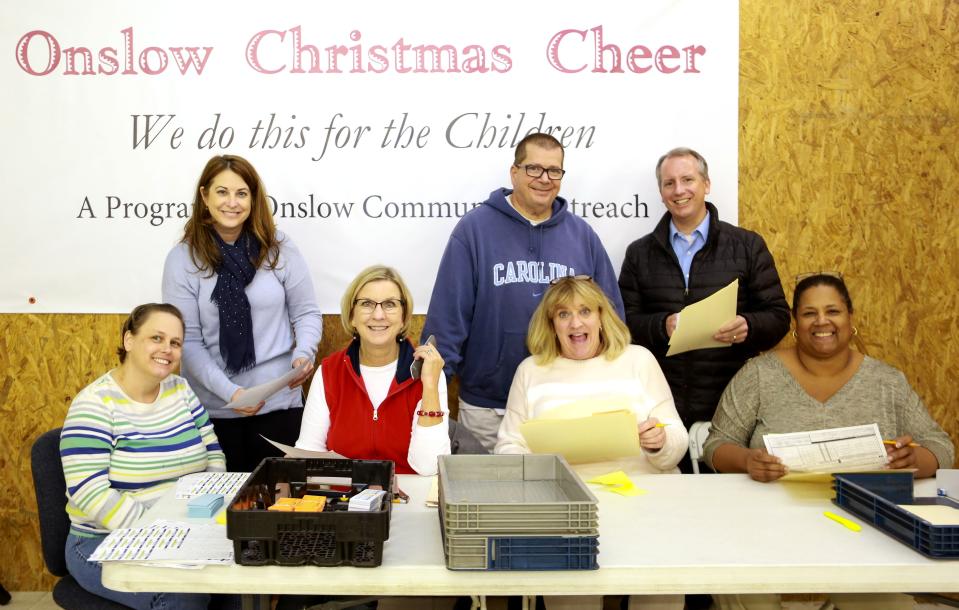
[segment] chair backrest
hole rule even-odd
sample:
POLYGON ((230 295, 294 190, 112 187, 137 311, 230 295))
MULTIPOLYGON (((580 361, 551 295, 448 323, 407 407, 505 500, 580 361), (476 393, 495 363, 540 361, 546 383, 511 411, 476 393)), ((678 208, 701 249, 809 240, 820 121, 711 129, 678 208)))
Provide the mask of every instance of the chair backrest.
POLYGON ((699 464, 704 458, 704 454, 703 447, 711 428, 711 422, 707 421, 698 421, 693 423, 689 430, 689 454, 694 474, 700 474, 699 464))
POLYGON ((59 451, 60 427, 41 434, 33 444, 31 452, 31 466, 39 516, 41 543, 44 560, 49 571, 53 574, 61 577, 67 575, 67 570, 64 550, 70 524, 66 511, 66 485, 59 451))

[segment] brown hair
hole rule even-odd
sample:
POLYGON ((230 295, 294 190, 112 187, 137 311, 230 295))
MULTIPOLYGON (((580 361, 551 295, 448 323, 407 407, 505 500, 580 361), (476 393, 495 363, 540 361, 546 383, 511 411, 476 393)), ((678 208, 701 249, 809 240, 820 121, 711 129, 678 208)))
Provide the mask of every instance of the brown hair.
POLYGON ((562 145, 556 138, 549 134, 541 132, 535 132, 526 136, 517 144, 514 154, 514 165, 519 165, 526 157, 526 150, 528 145, 538 146, 547 150, 560 149, 565 157, 565 151, 562 145))
POLYGON ((700 175, 707 182, 709 182, 708 165, 706 161, 702 155, 693 149, 684 147, 679 147, 671 150, 662 156, 658 161, 655 169, 655 173, 658 187, 662 187, 661 168, 663 164, 667 159, 677 157, 682 157, 686 156, 691 157, 697 162, 700 175))
POLYGON ((272 269, 276 267, 279 254, 279 244, 276 234, 276 229, 267 199, 264 185, 254 167, 244 158, 234 155, 219 155, 210 159, 202 171, 195 190, 192 214, 185 226, 182 241, 188 245, 191 258, 198 270, 214 273, 221 261, 221 255, 214 236, 213 220, 203 199, 203 191, 208 189, 214 178, 224 171, 232 171, 241 177, 251 191, 251 213, 244 223, 244 230, 260 243, 259 254, 256 260, 250 260, 256 269, 266 262, 267 268, 272 269))
POLYGON ((405 337, 408 332, 413 313, 413 302, 412 295, 399 273, 393 268, 382 265, 375 265, 366 268, 359 273, 348 286, 341 300, 341 324, 348 334, 355 335, 356 331, 351 322, 355 300, 359 292, 368 284, 375 281, 390 281, 398 287, 403 305, 403 325, 397 338, 405 337))
POLYGON ((149 303, 136 306, 123 323, 121 330, 121 342, 116 352, 121 364, 125 361, 127 351, 124 346, 124 339, 127 331, 135 335, 152 314, 158 312, 167 313, 177 318, 180 322, 182 327, 184 327, 184 321, 181 313, 179 309, 173 305, 168 303, 149 303))
POLYGON ((527 347, 536 360, 537 364, 544 365, 549 364, 561 355, 561 347, 553 325, 553 318, 560 307, 570 305, 577 297, 586 305, 598 311, 600 320, 600 352, 608 360, 613 360, 622 354, 630 343, 630 332, 603 291, 592 279, 579 279, 572 276, 553 281, 534 312, 528 328, 527 347))

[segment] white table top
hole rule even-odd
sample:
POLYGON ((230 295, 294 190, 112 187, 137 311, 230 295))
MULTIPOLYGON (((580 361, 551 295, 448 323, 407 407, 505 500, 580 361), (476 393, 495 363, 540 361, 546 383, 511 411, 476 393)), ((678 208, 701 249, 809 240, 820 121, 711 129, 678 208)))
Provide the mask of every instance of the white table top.
MULTIPOLYGON (((394 505, 389 539, 385 544, 382 566, 374 568, 336 567, 208 566, 198 570, 181 570, 110 563, 103 566, 103 583, 110 588, 127 591, 192 591, 246 593, 305 593, 395 595, 476 595, 702 593, 959 592, 959 561, 928 559, 866 523, 858 533, 822 516, 826 510, 863 522, 832 504, 826 487, 804 484, 758 483, 743 475, 649 475, 632 477, 645 494, 627 498, 591 486, 599 499, 600 549, 598 571, 450 571, 445 566, 437 511, 423 506, 430 480, 410 475, 400 477, 400 485, 412 498, 408 505, 394 505)), ((177 501, 170 495, 148 514, 149 520, 160 517, 186 521, 186 501, 177 501)), ((918 483, 916 495, 934 495, 934 479, 918 483)))

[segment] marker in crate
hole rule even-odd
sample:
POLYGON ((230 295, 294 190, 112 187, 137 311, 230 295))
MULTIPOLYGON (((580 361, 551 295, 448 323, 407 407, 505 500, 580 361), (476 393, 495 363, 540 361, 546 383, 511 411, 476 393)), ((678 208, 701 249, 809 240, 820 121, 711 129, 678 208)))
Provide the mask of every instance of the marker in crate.
POLYGON ((381 510, 382 505, 385 498, 386 491, 382 490, 366 489, 350 498, 348 506, 348 511, 374 512, 381 510))

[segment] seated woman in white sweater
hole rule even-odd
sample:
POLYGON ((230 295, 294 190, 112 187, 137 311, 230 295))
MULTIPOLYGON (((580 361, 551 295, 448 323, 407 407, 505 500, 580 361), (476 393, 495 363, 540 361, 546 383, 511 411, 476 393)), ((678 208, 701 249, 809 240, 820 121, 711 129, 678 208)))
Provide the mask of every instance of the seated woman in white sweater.
MULTIPOLYGON (((526 343, 532 355, 520 364, 513 379, 495 450, 497 454, 530 453, 519 425, 551 410, 575 403, 595 405, 594 411, 625 408, 637 413, 637 433, 641 450, 639 455, 601 463, 575 465, 574 469, 584 478, 619 470, 632 474, 679 473, 677 465, 688 447, 688 434, 676 410, 668 384, 654 356, 642 346, 630 345, 629 331, 600 287, 587 276, 574 276, 554 280, 531 318, 526 343)), ((683 595, 630 596, 629 608, 682 609, 684 602, 683 595)), ((547 597, 546 604, 549 609, 601 607, 599 596, 577 596, 566 598, 547 597)))
MULTIPOLYGON (((678 416, 669 387, 655 358, 643 347, 629 344, 629 331, 597 284, 584 275, 558 279, 550 286, 532 317, 527 337, 527 345, 532 355, 520 364, 513 379, 495 453, 500 454, 530 453, 529 449, 519 429, 521 424, 555 408, 582 401, 597 405, 596 409, 608 410, 626 408, 636 412, 638 422, 637 433, 642 451, 640 455, 608 463, 590 465, 586 470, 603 473, 615 468, 635 473, 679 472, 676 466, 688 447, 688 435, 678 416)), ((583 465, 576 468, 585 475, 583 465)))

